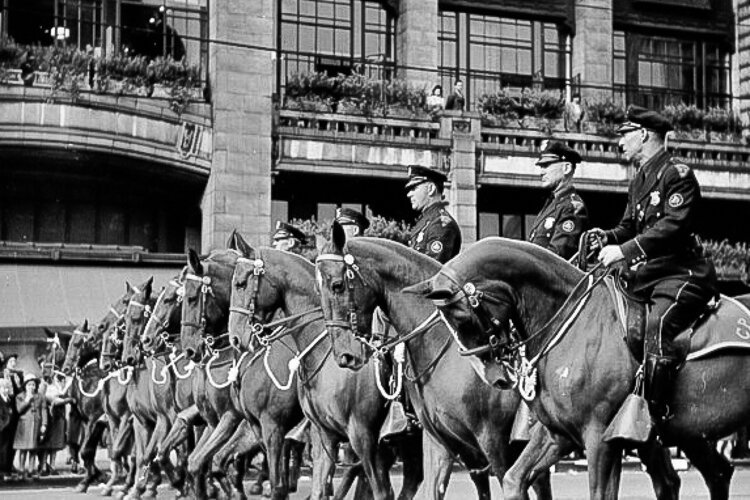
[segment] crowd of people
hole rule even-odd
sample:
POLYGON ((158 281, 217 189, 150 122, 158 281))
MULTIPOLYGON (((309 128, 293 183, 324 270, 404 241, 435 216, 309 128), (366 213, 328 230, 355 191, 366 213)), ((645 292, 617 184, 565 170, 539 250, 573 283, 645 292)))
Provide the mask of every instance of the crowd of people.
POLYGON ((17 367, 18 356, 14 354, 4 355, 0 351, 0 365, 2 369, 0 380, 0 481, 29 480, 58 473, 54 468, 58 452, 69 443, 77 442, 75 434, 77 426, 68 427, 67 406, 73 400, 65 395, 64 380, 52 373, 42 378, 31 372, 22 370, 17 367))

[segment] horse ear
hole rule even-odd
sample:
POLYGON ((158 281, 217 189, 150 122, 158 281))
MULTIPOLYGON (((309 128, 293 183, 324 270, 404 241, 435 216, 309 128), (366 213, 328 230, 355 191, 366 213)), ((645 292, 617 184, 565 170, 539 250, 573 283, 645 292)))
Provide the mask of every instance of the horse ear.
POLYGON ((153 283, 154 278, 155 277, 151 276, 144 285, 144 291, 145 295, 150 297, 151 293, 152 293, 153 283))
POLYGON ((203 275, 203 268, 198 255, 193 249, 189 249, 188 256, 188 265, 193 273, 199 275, 203 275))
POLYGON ((338 221, 334 221, 331 228, 332 234, 332 241, 335 249, 337 253, 343 253, 343 250, 346 243, 346 234, 343 228, 338 221))
POLYGON ((56 332, 55 332, 50 329, 46 327, 44 329, 45 333, 48 338, 54 338, 56 334, 56 332))
POLYGON ((89 324, 88 319, 84 319, 83 323, 81 327, 81 331, 84 332, 88 332, 89 328, 89 324))
POLYGON ((239 233, 235 233, 235 237, 233 240, 233 244, 232 248, 240 252, 244 258, 248 258, 254 253, 254 249, 249 245, 239 233))
POLYGON ((406 287, 401 290, 402 293, 420 295, 424 296, 432 291, 432 281, 433 280, 429 279, 406 287))
POLYGON ((239 250, 236 247, 236 238, 238 237, 238 233, 236 228, 234 228, 227 241, 226 247, 229 249, 239 250))
POLYGON ((132 286, 126 279, 125 285, 126 293, 130 292, 132 290, 132 286))

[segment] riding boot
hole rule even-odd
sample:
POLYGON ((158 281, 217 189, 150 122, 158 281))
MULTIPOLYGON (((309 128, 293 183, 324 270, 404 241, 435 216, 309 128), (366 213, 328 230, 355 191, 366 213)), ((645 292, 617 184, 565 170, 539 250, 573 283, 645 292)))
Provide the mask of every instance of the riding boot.
POLYGON ((392 438, 406 432, 408 428, 408 419, 403 404, 399 401, 396 400, 391 402, 388 413, 380 431, 379 440, 382 440, 392 438))
POLYGON ((309 434, 309 430, 311 425, 311 421, 307 418, 303 418, 303 420, 299 423, 291 430, 285 435, 285 439, 301 443, 309 443, 310 439, 309 434))
POLYGON ((672 396, 679 361, 672 357, 661 356, 654 354, 647 354, 646 357, 644 393, 652 412, 652 417, 658 421, 665 421, 673 416, 670 412, 669 401, 672 396))

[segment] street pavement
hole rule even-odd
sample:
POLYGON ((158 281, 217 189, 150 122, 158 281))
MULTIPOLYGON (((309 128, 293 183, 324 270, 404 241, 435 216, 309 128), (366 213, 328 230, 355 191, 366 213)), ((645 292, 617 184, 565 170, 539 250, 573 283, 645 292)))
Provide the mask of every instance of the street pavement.
MULTIPOLYGON (((92 487, 87 495, 74 492, 72 486, 41 488, 31 485, 12 485, 4 487, 0 486, 0 499, 7 500, 33 499, 38 500, 81 500, 87 497, 92 498, 99 498, 99 487, 92 487)), ((580 500, 588 497, 587 477, 585 472, 573 470, 553 474, 553 492, 556 500, 580 500)), ((655 498, 648 477, 643 473, 636 470, 628 470, 623 473, 620 491, 620 498, 630 500, 644 500, 655 498)), ((702 500, 709 497, 701 476, 694 469, 680 472, 682 483, 680 499, 685 500, 702 500)), ((446 498, 450 500, 459 500, 476 498, 475 490, 466 472, 455 472, 449 485, 446 498)), ((750 500, 750 467, 736 470, 733 478, 730 498, 734 500, 750 500)), ((299 484, 300 490, 290 497, 293 500, 306 498, 310 490, 310 476, 302 476, 299 484)), ((174 491, 166 487, 160 487, 157 500, 172 500, 176 497, 174 491)), ((494 499, 503 499, 498 482, 493 480, 492 489, 494 499)), ((401 475, 394 475, 393 481, 397 491, 401 484, 401 475)), ((351 492, 347 499, 354 499, 351 492)))

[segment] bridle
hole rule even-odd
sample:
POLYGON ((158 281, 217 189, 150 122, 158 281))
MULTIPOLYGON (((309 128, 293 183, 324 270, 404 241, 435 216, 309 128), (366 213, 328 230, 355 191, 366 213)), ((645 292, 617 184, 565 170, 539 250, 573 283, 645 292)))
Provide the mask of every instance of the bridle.
MULTIPOLYGON (((147 323, 144 329, 144 334, 141 335, 141 344, 143 344, 145 333, 149 331, 152 323, 156 325, 155 327, 154 338, 160 340, 166 347, 168 352, 172 352, 175 348, 175 340, 179 338, 179 333, 173 336, 168 333, 169 321, 169 313, 163 317, 159 317, 157 313, 159 311, 168 289, 165 287, 160 294, 151 312, 147 323)), ((177 296, 176 303, 181 305, 184 295, 184 285, 182 282, 172 279, 168 285, 174 287, 177 296)), ((158 355, 157 348, 159 347, 159 343, 155 341, 152 349, 144 351, 150 356, 154 357, 158 355)))
MULTIPOLYGON (((312 309, 284 317, 272 322, 266 323, 258 316, 257 311, 258 296, 261 277, 266 275, 266 280, 273 288, 278 288, 266 274, 265 262, 262 257, 262 250, 259 248, 255 259, 243 257, 237 258, 237 266, 244 264, 252 265, 253 267, 248 284, 251 288, 248 294, 249 299, 247 307, 230 306, 230 311, 245 317, 252 332, 253 339, 259 347, 264 347, 321 318, 322 308, 319 306, 312 309), (308 320, 299 323, 290 328, 286 325, 298 319, 313 314, 308 320)), ((250 351, 254 351, 253 342, 249 342, 250 351)))
POLYGON ((228 337, 228 332, 217 336, 210 333, 206 332, 206 325, 208 321, 206 305, 208 296, 215 296, 212 286, 212 280, 210 276, 199 276, 188 272, 185 277, 185 281, 194 281, 199 283, 198 312, 199 322, 189 321, 183 321, 181 326, 186 326, 197 330, 205 347, 211 357, 214 351, 214 345, 216 341, 224 337, 228 337))
POLYGON ((345 268, 344 276, 349 300, 348 304, 347 321, 325 318, 326 329, 333 328, 339 328, 350 331, 354 338, 364 344, 377 351, 371 340, 372 334, 368 337, 359 330, 358 321, 359 316, 358 309, 355 298, 355 282, 357 277, 363 286, 370 287, 362 275, 353 255, 347 253, 343 255, 330 254, 322 254, 316 258, 316 265, 321 262, 340 262, 344 264, 345 268))

